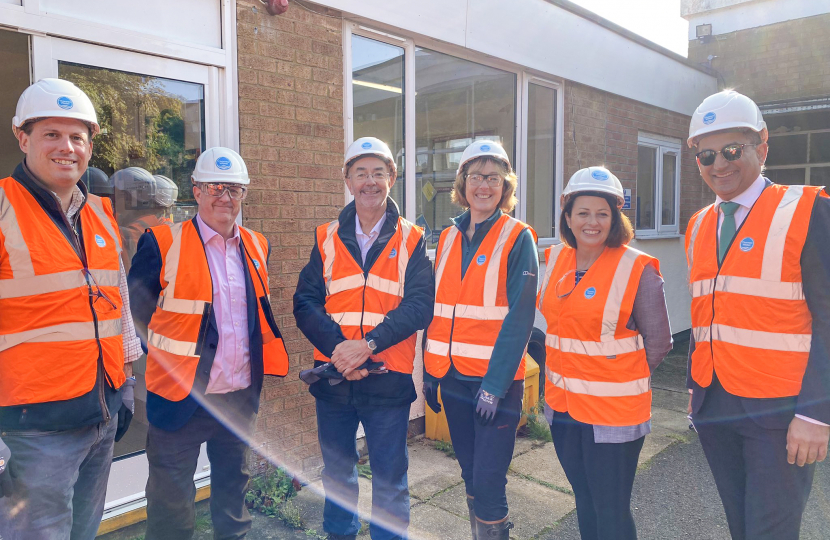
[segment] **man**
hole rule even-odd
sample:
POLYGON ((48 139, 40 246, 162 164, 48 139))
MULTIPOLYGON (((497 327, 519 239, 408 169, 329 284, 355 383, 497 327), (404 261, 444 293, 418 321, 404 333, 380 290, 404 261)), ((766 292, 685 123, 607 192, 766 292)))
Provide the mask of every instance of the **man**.
POLYGON ((130 314, 125 275, 120 262, 121 242, 110 202, 88 192, 82 180, 93 152, 92 138, 100 131, 95 110, 88 96, 67 80, 44 79, 28 87, 20 97, 12 125, 25 159, 10 177, 0 180, 0 439, 0 491, 0 538, 7 540, 26 538, 94 539, 100 524, 114 444, 126 430, 132 415, 134 384, 131 362, 142 354, 130 314))
POLYGON ((314 346, 315 371, 326 372, 328 362, 346 381, 323 378, 309 387, 316 400, 318 432, 324 466, 322 477, 326 495, 323 527, 331 539, 354 539, 360 528, 357 512, 358 497, 356 435, 359 422, 364 426, 372 471, 373 492, 371 536, 374 540, 406 538, 409 516, 407 433, 410 405, 417 397, 412 379, 416 333, 431 322, 435 287, 421 229, 401 217, 396 203, 388 196, 397 174, 394 158, 386 144, 376 138, 366 137, 356 140, 347 150, 343 172, 346 185, 355 200, 346 206, 336 221, 318 226, 309 262, 301 272, 294 300, 294 313, 298 327, 314 346))
POLYGON ((823 245, 830 226, 830 200, 820 187, 775 185, 760 174, 768 152, 768 132, 760 110, 752 100, 734 91, 725 91, 706 98, 692 117, 688 145, 695 148, 700 174, 716 195, 715 203, 694 214, 686 231, 686 246, 692 296, 692 336, 689 360, 690 413, 720 493, 733 539, 798 539, 801 519, 810 491, 816 462, 825 459, 830 431, 830 292, 830 252, 823 245))
POLYGON ((288 355, 270 309, 268 263, 270 247, 264 235, 235 224, 250 181, 244 160, 231 149, 216 147, 206 150, 198 159, 191 179, 199 213, 193 219, 173 225, 160 225, 149 229, 140 239, 129 274, 129 287, 136 320, 147 329, 147 416, 150 423, 146 451, 150 469, 147 485, 147 540, 192 538, 195 524, 195 475, 201 445, 206 442, 211 468, 211 515, 216 539, 244 538, 252 524, 244 499, 249 478, 247 440, 252 436, 264 375, 286 376, 288 368, 288 355))

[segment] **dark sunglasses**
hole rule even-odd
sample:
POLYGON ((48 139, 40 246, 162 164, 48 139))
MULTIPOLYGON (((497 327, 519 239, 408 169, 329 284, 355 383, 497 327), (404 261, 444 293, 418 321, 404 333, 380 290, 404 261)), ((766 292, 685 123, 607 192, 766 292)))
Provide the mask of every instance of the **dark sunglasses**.
MULTIPOLYGON (((736 161, 742 157, 744 147, 757 146, 757 144, 741 144, 736 143, 725 146, 719 152, 728 162, 736 161)), ((703 166, 711 166, 715 162, 718 152, 714 150, 704 150, 696 154, 697 159, 699 164, 703 166)))

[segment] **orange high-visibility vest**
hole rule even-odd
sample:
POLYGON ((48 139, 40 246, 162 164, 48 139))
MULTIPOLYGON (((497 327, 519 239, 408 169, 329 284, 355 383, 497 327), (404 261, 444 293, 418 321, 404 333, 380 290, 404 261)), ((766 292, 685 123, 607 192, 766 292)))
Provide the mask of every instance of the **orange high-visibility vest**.
MULTIPOLYGON (((148 326, 148 352, 145 378, 148 390, 170 401, 180 401, 188 396, 192 390, 212 309, 213 286, 204 245, 193 219, 170 226, 163 225, 149 229, 157 241, 161 253, 162 267, 159 278, 162 290, 154 313, 148 326)), ((259 321, 262 334, 264 375, 286 376, 288 370, 288 356, 278 328, 274 321, 269 299, 270 293, 266 260, 268 245, 264 235, 240 226, 239 231, 246 265, 252 281, 257 299, 259 321)))
POLYGON ((714 370, 726 391, 734 395, 750 398, 773 398, 799 395, 811 346, 812 318, 803 293, 800 261, 815 200, 822 187, 771 185, 764 190, 737 232, 719 268, 718 263, 718 211, 712 204, 692 216, 686 234, 686 250, 690 279, 692 330, 696 346, 691 358, 691 375, 700 386, 707 387, 711 384, 714 370))
MULTIPOLYGON (((440 378, 446 375, 452 363, 461 375, 482 377, 486 374, 496 341, 509 308, 506 286, 508 256, 522 231, 528 228, 536 239, 535 233, 530 226, 505 214, 497 219, 481 243, 462 279, 462 233, 455 225, 446 229, 441 233, 436 253, 435 279, 436 295, 433 319, 428 329, 424 359, 425 369, 432 376, 440 378)), ((524 354, 514 380, 523 380, 525 376, 524 354)))
MULTIPOLYGON (((339 325, 344 336, 349 340, 360 339, 382 322, 387 313, 395 309, 401 302, 404 296, 405 276, 410 256, 423 236, 424 230, 399 216, 396 230, 365 276, 360 264, 356 261, 338 235, 339 224, 338 220, 319 226, 316 231, 317 246, 321 255, 326 292, 325 309, 333 321, 339 325)), ((401 373, 412 374, 414 367, 416 333, 406 339, 377 354, 372 355, 372 360, 385 362, 387 369, 401 373)), ((325 362, 330 361, 319 350, 314 349, 314 359, 325 362)))
POLYGON ((545 401, 554 411, 567 412, 576 420, 590 424, 613 426, 638 425, 650 419, 651 413, 650 373, 642 337, 638 331, 626 328, 631 316, 640 278, 645 267, 651 263, 660 271, 657 259, 627 246, 607 248, 575 286, 576 250, 560 244, 546 249, 546 270, 536 304, 547 320, 545 401))
POLYGON ((121 243, 110 202, 89 194, 78 218, 81 224, 86 266, 63 234, 29 191, 11 177, 0 180, 0 407, 69 400, 90 392, 97 382, 99 353, 107 376, 116 390, 125 382, 121 321, 122 301, 119 288, 121 243))

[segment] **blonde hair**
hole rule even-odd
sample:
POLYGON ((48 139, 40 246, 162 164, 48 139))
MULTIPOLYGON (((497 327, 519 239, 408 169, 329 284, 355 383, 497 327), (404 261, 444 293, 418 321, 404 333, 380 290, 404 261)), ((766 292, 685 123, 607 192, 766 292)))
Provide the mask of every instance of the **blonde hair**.
POLYGON ((518 182, 517 176, 510 166, 502 160, 487 156, 483 156, 472 160, 467 163, 461 168, 456 177, 451 194, 451 201, 455 204, 467 210, 470 205, 466 198, 465 191, 466 177, 471 167, 476 164, 483 165, 489 162, 495 166, 499 175, 504 178, 502 195, 498 207, 505 213, 511 213, 519 201, 515 195, 518 182))

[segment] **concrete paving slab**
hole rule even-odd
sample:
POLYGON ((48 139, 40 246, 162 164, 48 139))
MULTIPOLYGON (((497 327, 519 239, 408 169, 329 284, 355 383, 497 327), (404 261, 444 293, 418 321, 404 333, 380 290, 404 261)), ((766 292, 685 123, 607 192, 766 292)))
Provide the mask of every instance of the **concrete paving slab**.
POLYGON ((541 443, 540 441, 536 441, 525 437, 517 437, 516 442, 514 449, 513 455, 514 457, 525 453, 540 445, 541 443))
POLYGON ((434 449, 433 441, 423 440, 409 444, 409 461, 408 478, 411 497, 421 500, 425 500, 440 492, 461 482, 461 471, 456 459, 449 457, 441 451, 434 449))
POLYGON ((666 432, 668 432, 667 428, 657 427, 653 427, 653 432, 646 436, 643 447, 638 460, 638 466, 641 466, 650 460, 656 455, 664 450, 671 445, 677 442, 676 438, 667 436, 666 432))
POLYGON ((571 487, 557 457, 552 443, 546 443, 545 445, 537 447, 526 453, 514 458, 511 464, 510 469, 518 474, 528 476, 543 482, 569 491, 571 487))
MULTIPOLYGON (((573 510, 575 506, 573 497, 542 485, 536 482, 512 474, 508 476, 507 493, 508 502, 510 507, 510 518, 514 523, 515 527, 511 532, 511 538, 526 539, 532 538, 546 528, 550 526, 573 510)), ((467 515, 466 498, 463 486, 458 486, 439 495, 430 501, 427 506, 436 507, 457 516, 467 515)))
POLYGON ((687 414, 688 402, 689 395, 687 391, 679 391, 656 388, 652 388, 652 409, 666 409, 680 413, 687 414))
POLYGON ((471 535, 470 525, 468 519, 457 516, 428 503, 419 503, 412 508, 409 536, 412 540, 469 540, 471 535))
POLYGON ((663 427, 675 432, 685 435, 689 434, 687 414, 684 408, 684 412, 680 412, 658 408, 653 408, 652 413, 652 427, 663 427))

